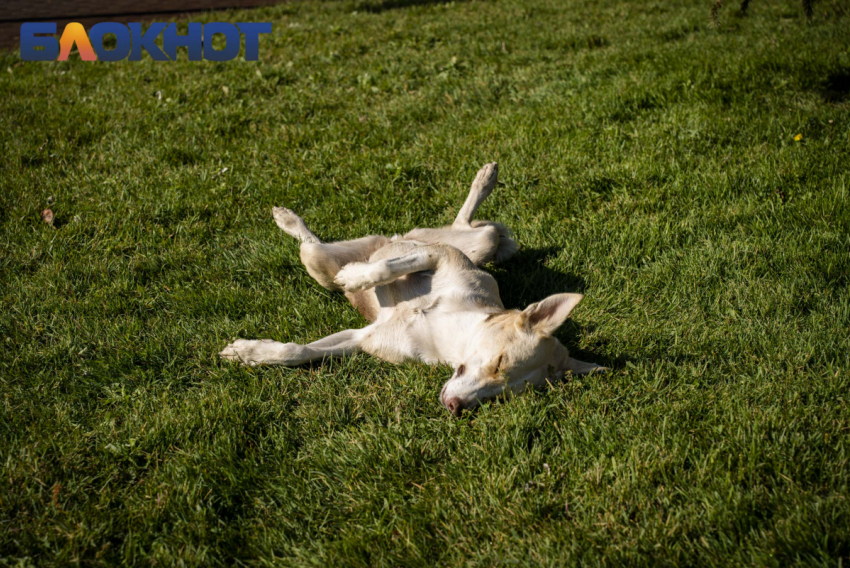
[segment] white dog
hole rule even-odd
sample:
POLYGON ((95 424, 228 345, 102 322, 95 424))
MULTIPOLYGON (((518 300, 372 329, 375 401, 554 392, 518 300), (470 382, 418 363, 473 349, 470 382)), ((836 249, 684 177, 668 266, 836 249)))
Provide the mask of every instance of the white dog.
POLYGON ((300 256, 309 274, 327 289, 341 291, 371 324, 363 328, 343 331, 306 345, 265 340, 237 340, 220 352, 221 357, 249 365, 274 364, 292 366, 362 351, 394 363, 413 358, 430 364, 445 363, 456 369, 441 391, 441 402, 455 416, 507 391, 519 393, 527 387, 562 378, 567 371, 582 374, 605 368, 570 358, 568 350, 552 335, 582 298, 582 294, 555 294, 521 311, 504 309, 496 282, 490 274, 478 268, 490 261, 504 261, 519 249, 506 226, 490 222, 472 220, 477 209, 497 184, 497 163, 485 165, 476 176, 467 199, 452 226, 436 229, 415 229, 401 237, 370 236, 350 241, 323 244, 306 226, 302 219, 289 209, 278 207, 273 209, 274 220, 283 231, 300 240, 300 256))

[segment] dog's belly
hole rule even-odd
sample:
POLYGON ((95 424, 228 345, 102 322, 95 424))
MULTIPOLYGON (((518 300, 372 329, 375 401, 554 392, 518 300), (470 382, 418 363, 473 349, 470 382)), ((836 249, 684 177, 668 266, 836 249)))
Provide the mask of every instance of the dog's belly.
MULTIPOLYGON (((410 301, 404 301, 391 305, 381 306, 371 333, 361 343, 361 349, 379 358, 397 363, 407 359, 417 359, 432 363, 440 362, 438 358, 431 355, 436 352, 430 344, 430 336, 424 329, 428 327, 426 319, 430 307, 424 298, 417 298, 410 301)), ((384 296, 389 291, 384 290, 384 296)), ((388 285, 380 288, 389 288, 388 285)))
POLYGON ((403 276, 389 284, 357 292, 345 292, 346 297, 359 312, 370 322, 375 322, 383 311, 403 304, 407 304, 416 308, 421 308, 432 304, 436 296, 432 291, 433 271, 422 271, 403 276))
POLYGON ((432 297, 430 304, 420 299, 381 309, 375 326, 369 336, 360 344, 363 350, 377 357, 393 362, 400 362, 406 359, 413 359, 431 364, 444 363, 456 365, 462 363, 464 354, 467 350, 468 330, 481 323, 493 310, 488 308, 472 309, 459 303, 457 299, 447 296, 440 298, 432 297))
MULTIPOLYGON (((392 362, 399 362, 405 359, 414 359, 429 363, 461 363, 465 331, 472 321, 487 317, 491 313, 503 309, 495 279, 488 273, 475 267, 468 259, 445 262, 439 269, 414 272, 400 277, 387 284, 359 292, 346 294, 352 302, 373 324, 371 333, 361 343, 361 349, 373 355, 392 362)), ((399 257, 425 244, 418 241, 403 239, 386 244, 371 255, 370 262, 399 257)), ((458 250, 457 256, 464 257, 458 250)))
POLYGON ((404 303, 420 309, 429 305, 436 299, 432 293, 433 271, 422 271, 402 276, 391 283, 375 288, 376 297, 381 308, 397 306, 404 303))
MULTIPOLYGON (((402 278, 398 288, 394 288, 380 297, 376 289, 369 289, 356 292, 345 292, 345 296, 369 323, 375 322, 382 307, 388 307, 414 298, 420 287, 421 282, 415 278, 411 282, 409 276, 402 278)), ((368 261, 372 262, 400 256, 419 246, 426 244, 413 240, 401 239, 397 235, 394 240, 388 242, 370 255, 368 261)), ((396 285, 395 281, 391 286, 396 285)))

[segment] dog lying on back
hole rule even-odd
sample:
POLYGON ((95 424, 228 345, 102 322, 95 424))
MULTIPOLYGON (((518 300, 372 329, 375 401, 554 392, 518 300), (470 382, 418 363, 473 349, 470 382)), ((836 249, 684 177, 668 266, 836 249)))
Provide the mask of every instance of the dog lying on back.
POLYGON ((497 184, 498 166, 493 162, 479 170, 465 202, 451 227, 415 229, 400 237, 369 236, 351 241, 323 243, 292 210, 280 207, 273 208, 274 220, 283 231, 300 241, 300 257, 309 274, 327 289, 341 291, 371 324, 359 329, 345 330, 306 345, 268 340, 236 340, 220 352, 221 357, 252 366, 266 364, 294 366, 362 351, 394 363, 413 358, 430 364, 445 363, 455 368, 452 376, 444 385, 440 396, 442 404, 455 416, 505 392, 517 393, 562 378, 567 371, 580 375, 605 368, 576 360, 553 335, 582 298, 582 294, 555 294, 521 311, 504 309, 494 277, 479 268, 490 261, 499 262, 509 258, 519 249, 508 228, 498 223, 472 220, 476 211, 497 184))

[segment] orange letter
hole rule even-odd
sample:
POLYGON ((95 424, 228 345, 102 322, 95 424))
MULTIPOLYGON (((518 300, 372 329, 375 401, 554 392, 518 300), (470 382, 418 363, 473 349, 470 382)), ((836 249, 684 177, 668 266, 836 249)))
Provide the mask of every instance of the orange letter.
POLYGON ((79 23, 73 22, 66 25, 60 40, 60 54, 58 58, 59 61, 64 61, 68 59, 73 45, 76 43, 81 59, 85 61, 95 61, 97 58, 84 27, 79 23))

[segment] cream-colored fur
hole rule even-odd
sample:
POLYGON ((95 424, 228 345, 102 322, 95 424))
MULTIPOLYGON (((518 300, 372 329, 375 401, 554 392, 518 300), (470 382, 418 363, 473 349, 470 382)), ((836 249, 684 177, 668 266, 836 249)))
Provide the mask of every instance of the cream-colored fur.
POLYGON ((326 288, 343 292, 371 323, 364 328, 343 331, 306 345, 265 340, 236 340, 219 353, 224 358, 250 365, 277 364, 292 366, 362 351, 392 362, 414 359, 433 364, 449 363, 455 371, 442 389, 441 401, 454 415, 508 391, 519 393, 526 388, 562 378, 567 371, 580 374, 604 369, 597 365, 572 359, 567 349, 552 335, 582 298, 581 294, 556 294, 521 311, 504 309, 494 277, 478 267, 488 262, 507 260, 518 248, 509 230, 501 224, 473 220, 475 212, 497 183, 497 163, 484 165, 474 180, 467 199, 452 226, 436 229, 415 229, 401 237, 370 236, 351 241, 325 244, 308 229, 301 218, 287 208, 274 208, 273 217, 282 230, 301 241, 301 259, 310 275, 326 288))

